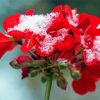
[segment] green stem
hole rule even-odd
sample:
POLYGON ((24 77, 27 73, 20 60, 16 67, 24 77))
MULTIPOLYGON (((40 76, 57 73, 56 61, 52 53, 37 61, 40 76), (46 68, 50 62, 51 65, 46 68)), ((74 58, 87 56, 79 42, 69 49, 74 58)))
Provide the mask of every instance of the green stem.
POLYGON ((52 85, 52 75, 49 75, 47 78, 47 82, 46 87, 45 96, 44 100, 49 100, 50 96, 51 89, 52 85))

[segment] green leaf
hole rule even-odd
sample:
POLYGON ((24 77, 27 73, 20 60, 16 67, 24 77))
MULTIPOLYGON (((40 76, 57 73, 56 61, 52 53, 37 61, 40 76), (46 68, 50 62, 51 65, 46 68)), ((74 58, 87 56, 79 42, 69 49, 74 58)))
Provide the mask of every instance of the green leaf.
POLYGON ((46 76, 42 76, 41 79, 42 83, 45 83, 47 81, 47 77, 46 76))
POLYGON ((38 75, 38 73, 36 72, 31 72, 30 75, 32 77, 34 77, 38 75))

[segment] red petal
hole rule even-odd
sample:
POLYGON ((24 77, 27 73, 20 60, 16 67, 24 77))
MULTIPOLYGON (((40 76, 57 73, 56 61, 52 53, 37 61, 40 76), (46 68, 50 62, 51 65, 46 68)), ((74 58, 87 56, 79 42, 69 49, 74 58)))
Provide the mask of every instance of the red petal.
POLYGON ((58 12, 58 13, 62 11, 62 5, 59 5, 53 9, 52 12, 58 12))
POLYGON ((90 68, 91 75, 94 77, 99 78, 100 78, 100 64, 96 64, 98 65, 94 65, 88 68, 90 68))
POLYGON ((23 45, 21 46, 21 50, 22 52, 26 52, 32 49, 33 45, 34 46, 36 42, 34 38, 32 38, 30 39, 25 41, 23 45))
POLYGON ((0 50, 0 57, 1 59, 3 55, 7 52, 8 48, 3 48, 5 49, 0 50))
POLYGON ((26 34, 23 32, 17 30, 13 30, 13 31, 8 32, 8 35, 12 36, 15 40, 20 40, 24 38, 26 38, 26 34))
POLYGON ((0 58, 8 51, 10 46, 11 46, 11 42, 6 42, 4 43, 0 41, 0 58))
POLYGON ((72 17, 72 11, 69 5, 65 4, 67 5, 64 5, 63 10, 64 11, 64 15, 66 15, 72 17))
POLYGON ((75 40, 73 36, 69 35, 67 36, 66 37, 63 42, 59 42, 56 44, 56 48, 60 51, 67 51, 71 50, 74 46, 75 44, 75 40))
POLYGON ((5 53, 10 49, 10 48, 13 43, 9 38, 10 37, 5 36, 4 34, 0 33, 0 59, 4 54, 5 53))
MULTIPOLYGON (((69 52, 65 54, 64 58, 67 59, 68 59, 74 55, 75 53, 75 51, 74 50, 70 50, 69 52)), ((72 60, 72 59, 71 58, 71 60, 72 60)))
POLYGON ((80 44, 81 39, 80 38, 80 34, 79 30, 75 27, 71 25, 70 26, 70 27, 74 35, 76 42, 79 42, 80 44))
POLYGON ((22 56, 18 56, 16 59, 16 61, 19 63, 17 64, 22 64, 26 62, 32 61, 32 58, 28 56, 24 55, 20 55, 22 56))
POLYGON ((76 92, 81 95, 83 95, 89 92, 92 92, 96 90, 96 88, 95 81, 91 75, 90 70, 86 69, 82 72, 82 76, 80 80, 74 80, 72 84, 73 88, 75 91, 76 92))
POLYGON ((22 68, 22 79, 23 79, 27 77, 28 77, 28 75, 29 67, 26 67, 22 68))
POLYGON ((3 23, 3 27, 7 32, 8 28, 12 28, 19 23, 19 19, 21 14, 19 13, 12 15, 7 17, 4 21, 3 23))
POLYGON ((98 26, 96 25, 100 24, 100 18, 99 17, 90 15, 89 17, 90 17, 91 24, 95 26, 98 26))
POLYGON ((34 9, 30 9, 26 11, 25 15, 31 15, 31 17, 34 13, 35 12, 34 9))
POLYGON ((81 95, 83 95, 89 92, 95 91, 96 87, 94 82, 90 79, 86 80, 88 79, 83 79, 85 80, 80 80, 76 81, 74 80, 72 84, 74 91, 81 95))
POLYGON ((59 13, 59 16, 54 20, 49 28, 48 27, 47 33, 49 33, 53 31, 56 31, 62 28, 67 28, 65 29, 69 28, 69 24, 67 19, 64 17, 62 13, 59 13))
POLYGON ((8 51, 12 51, 18 44, 14 43, 12 43, 8 50, 8 51))
POLYGON ((78 28, 81 28, 84 32, 86 30, 91 23, 90 21, 89 14, 85 13, 81 13, 83 14, 79 14, 79 23, 78 28))
POLYGON ((53 46, 52 50, 47 51, 49 52, 41 52, 40 46, 41 47, 40 45, 36 45, 36 53, 41 56, 44 57, 48 56, 52 54, 54 52, 55 48, 53 46))
POLYGON ((6 47, 8 48, 7 44, 8 45, 11 44, 11 39, 10 41, 9 37, 5 36, 4 34, 0 33, 0 50, 6 47))

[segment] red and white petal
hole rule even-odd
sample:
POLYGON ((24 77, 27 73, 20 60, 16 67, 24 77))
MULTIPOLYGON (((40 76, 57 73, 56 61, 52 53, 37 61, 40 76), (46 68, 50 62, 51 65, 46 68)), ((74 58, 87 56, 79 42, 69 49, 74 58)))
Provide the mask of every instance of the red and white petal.
POLYGON ((47 48, 40 45, 36 45, 36 49, 35 47, 36 51, 36 53, 41 56, 44 57, 51 55, 54 51, 55 49, 55 47, 53 46, 47 48))
POLYGON ((67 19, 64 17, 62 13, 59 13, 58 17, 54 20, 47 30, 47 33, 52 33, 52 31, 56 31, 62 29, 63 28, 67 28, 65 29, 69 28, 69 24, 67 19))
POLYGON ((86 65, 91 66, 95 65, 97 61, 95 57, 95 56, 94 52, 90 49, 86 49, 84 50, 83 51, 84 61, 86 65))
POLYGON ((13 28, 15 25, 19 24, 19 19, 21 15, 20 13, 16 13, 16 14, 9 16, 4 20, 3 25, 3 27, 7 32, 9 28, 13 28))

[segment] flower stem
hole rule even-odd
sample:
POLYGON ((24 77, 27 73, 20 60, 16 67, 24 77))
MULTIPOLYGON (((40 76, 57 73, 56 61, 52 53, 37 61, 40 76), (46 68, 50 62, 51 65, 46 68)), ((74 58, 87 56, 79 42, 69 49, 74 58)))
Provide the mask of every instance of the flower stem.
POLYGON ((47 78, 47 82, 46 87, 45 96, 44 100, 49 100, 50 96, 51 89, 52 85, 52 75, 49 75, 47 78))

